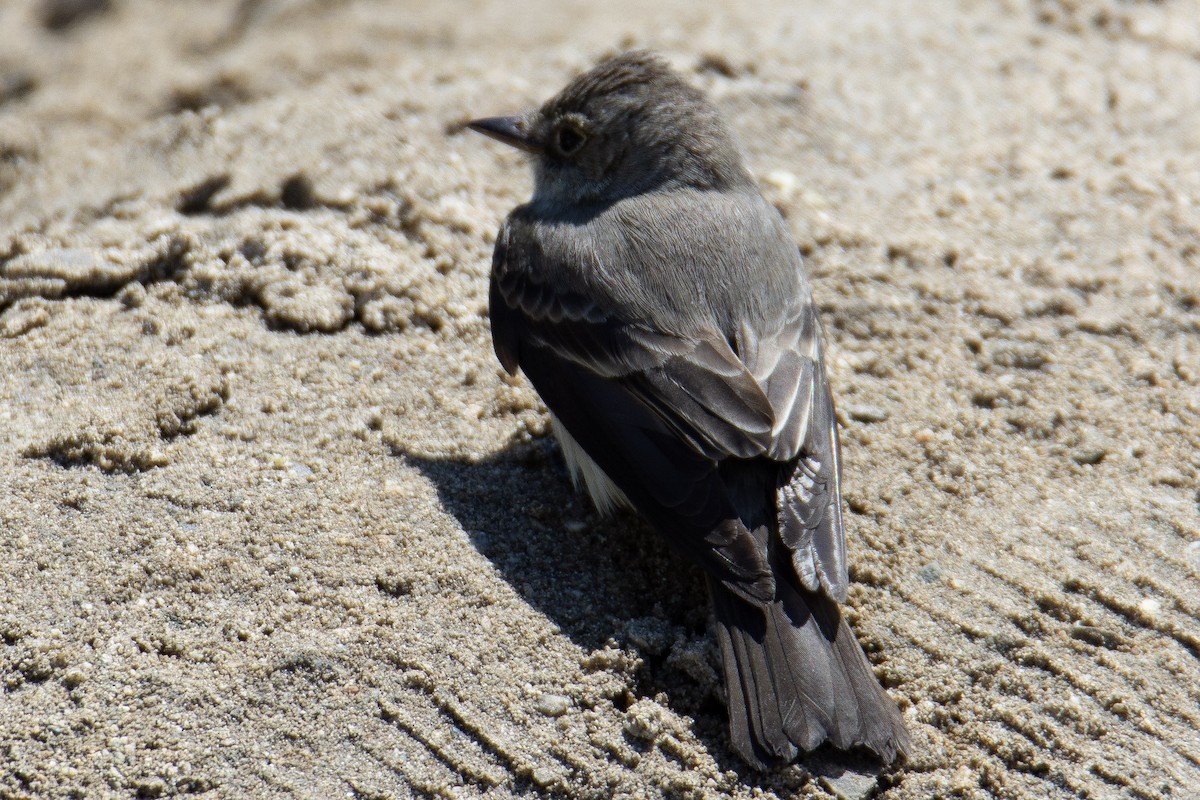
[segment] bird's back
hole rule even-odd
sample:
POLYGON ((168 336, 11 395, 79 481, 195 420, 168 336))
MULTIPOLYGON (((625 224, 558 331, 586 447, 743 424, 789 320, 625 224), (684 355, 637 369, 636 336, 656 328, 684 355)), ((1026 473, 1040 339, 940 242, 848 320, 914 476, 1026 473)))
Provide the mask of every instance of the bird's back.
POLYGON ((753 186, 735 191, 715 192, 684 187, 627 197, 587 214, 542 213, 535 203, 514 211, 510 224, 526 226, 536 242, 550 256, 540 262, 558 271, 553 280, 566 280, 628 322, 659 332, 684 336, 708 329, 730 336, 746 325, 762 336, 770 335, 793 306, 810 301, 799 252, 775 210, 753 186))

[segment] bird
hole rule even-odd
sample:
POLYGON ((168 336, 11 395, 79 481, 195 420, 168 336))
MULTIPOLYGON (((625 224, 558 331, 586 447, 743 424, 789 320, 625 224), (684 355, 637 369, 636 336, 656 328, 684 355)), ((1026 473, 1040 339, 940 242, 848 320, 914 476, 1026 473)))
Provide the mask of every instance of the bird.
POLYGON ((494 350, 504 371, 524 373, 549 410, 552 427, 571 475, 603 513, 621 505, 635 511, 705 575, 721 657, 731 747, 749 766, 764 771, 794 762, 827 742, 838 749, 867 751, 887 765, 907 756, 912 744, 898 707, 881 685, 841 611, 849 584, 842 506, 839 434, 825 365, 824 335, 799 252, 780 214, 760 192, 728 127, 708 98, 654 52, 639 50, 610 57, 572 80, 543 106, 520 115, 474 119, 465 126, 526 153, 533 169, 533 196, 509 214, 497 234, 489 283, 489 314, 494 350))

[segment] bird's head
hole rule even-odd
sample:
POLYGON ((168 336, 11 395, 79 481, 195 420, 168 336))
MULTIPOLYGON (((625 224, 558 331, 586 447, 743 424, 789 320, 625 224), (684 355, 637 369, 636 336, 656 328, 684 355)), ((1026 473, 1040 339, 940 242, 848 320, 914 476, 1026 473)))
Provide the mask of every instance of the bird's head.
POLYGON ((575 79, 540 108, 522 115, 481 119, 468 123, 468 127, 531 154, 535 172, 534 203, 568 209, 611 203, 622 198, 665 187, 680 186, 719 190, 748 180, 737 148, 712 104, 659 57, 646 51, 633 51, 605 61, 575 79))

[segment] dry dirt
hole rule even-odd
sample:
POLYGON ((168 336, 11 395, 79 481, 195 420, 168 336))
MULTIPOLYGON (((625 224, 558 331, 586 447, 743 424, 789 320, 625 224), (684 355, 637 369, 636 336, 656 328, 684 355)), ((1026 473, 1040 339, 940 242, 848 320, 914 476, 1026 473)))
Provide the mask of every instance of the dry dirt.
POLYGON ((873 789, 879 798, 1190 798, 1200 778, 1200 2, 814 2, 387 3, 381 0, 4 0, 0 18, 0 798, 130 797, 819 797, 858 792, 795 769, 755 775, 730 754, 701 581, 631 517, 599 518, 572 490, 529 385, 503 377, 490 350, 485 288, 492 238, 502 216, 530 191, 522 159, 459 127, 464 119, 529 107, 602 55, 630 46, 657 47, 718 100, 807 258, 830 337, 832 378, 843 418, 854 629, 912 726, 916 755, 873 789))

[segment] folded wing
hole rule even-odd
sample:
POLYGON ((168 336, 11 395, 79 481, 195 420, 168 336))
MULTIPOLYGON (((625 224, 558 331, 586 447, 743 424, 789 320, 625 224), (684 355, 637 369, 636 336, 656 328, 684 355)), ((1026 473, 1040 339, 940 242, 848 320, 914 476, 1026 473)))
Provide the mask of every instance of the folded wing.
POLYGON ((807 295, 798 290, 779 325, 765 332, 745 327, 729 332, 703 328, 685 337, 640 327, 617 307, 603 307, 582 289, 544 276, 570 274, 553 260, 597 258, 595 253, 579 253, 577 241, 570 252, 559 253, 531 233, 511 230, 526 223, 516 214, 507 221, 497 240, 490 291, 492 331, 496 353, 507 370, 522 369, 571 435, 646 516, 734 593, 762 603, 775 591, 766 545, 742 524, 717 466, 729 460, 768 460, 778 464, 777 510, 780 534, 804 587, 843 600, 847 581, 840 509, 836 431, 831 400, 821 363, 819 322, 807 295))

